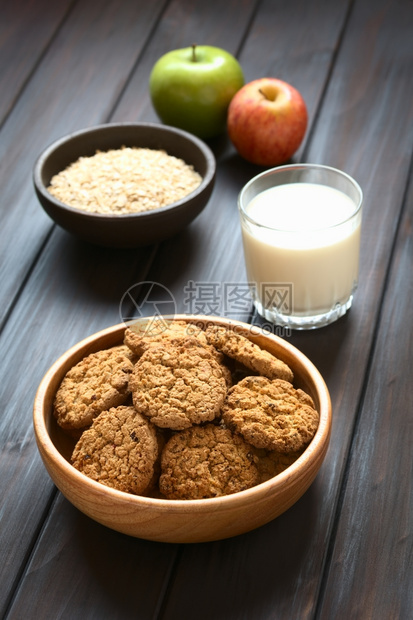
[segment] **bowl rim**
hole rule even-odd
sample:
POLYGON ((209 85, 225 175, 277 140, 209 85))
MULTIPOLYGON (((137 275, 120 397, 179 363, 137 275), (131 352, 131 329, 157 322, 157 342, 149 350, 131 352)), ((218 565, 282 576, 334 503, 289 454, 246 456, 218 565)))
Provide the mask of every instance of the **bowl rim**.
POLYGON ((95 125, 77 130, 64 135, 50 143, 39 155, 35 162, 32 175, 34 186, 44 199, 51 202, 57 207, 71 214, 84 218, 93 219, 97 218, 103 221, 114 220, 121 221, 129 218, 138 219, 148 219, 153 218, 172 210, 178 210, 186 206, 189 199, 193 199, 204 192, 214 179, 216 172, 216 159, 210 147, 198 137, 184 130, 172 126, 159 123, 145 122, 114 122, 95 125), (81 136, 107 130, 109 132, 114 131, 118 128, 129 128, 146 127, 160 133, 165 131, 185 138, 198 147, 204 156, 206 163, 206 171, 199 186, 190 193, 179 200, 153 210, 136 213, 123 213, 119 214, 109 213, 96 213, 83 210, 66 204, 58 199, 49 192, 42 179, 42 170, 49 157, 59 148, 74 139, 81 136))
MULTIPOLYGON (((307 370, 315 383, 320 396, 319 411, 320 416, 318 428, 311 442, 297 460, 284 471, 268 480, 248 489, 224 496, 200 499, 182 500, 171 500, 164 498, 156 498, 130 494, 102 484, 93 480, 73 467, 58 450, 51 438, 45 425, 44 402, 47 389, 57 370, 61 368, 65 361, 84 348, 107 336, 119 333, 127 327, 125 323, 120 323, 99 331, 81 340, 71 347, 56 360, 42 378, 35 396, 33 408, 33 424, 35 436, 41 456, 42 449, 51 454, 60 469, 92 491, 137 508, 155 508, 162 512, 169 512, 172 507, 175 513, 198 512, 214 509, 219 510, 245 504, 265 495, 272 495, 277 489, 281 489, 286 481, 291 478, 306 477, 306 463, 326 452, 330 440, 332 419, 331 400, 328 388, 322 376, 314 364, 297 348, 278 336, 267 332, 258 327, 236 320, 227 320, 220 317, 200 315, 185 315, 176 314, 173 319, 190 322, 207 321, 226 325, 230 324, 243 329, 256 329, 258 335, 274 341, 290 352, 300 362, 304 362, 307 370)), ((151 317, 141 317, 145 321, 151 317)), ((115 341, 111 346, 117 346, 115 341)))

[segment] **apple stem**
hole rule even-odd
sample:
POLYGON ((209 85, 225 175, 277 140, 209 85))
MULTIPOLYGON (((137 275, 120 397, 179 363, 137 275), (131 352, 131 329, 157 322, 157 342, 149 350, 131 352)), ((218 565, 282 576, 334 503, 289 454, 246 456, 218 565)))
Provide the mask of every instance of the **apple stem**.
POLYGON ((264 98, 268 100, 268 98, 265 93, 264 93, 262 89, 258 89, 261 94, 262 94, 264 98))
POLYGON ((192 44, 192 62, 196 62, 197 61, 196 54, 196 44, 192 44))

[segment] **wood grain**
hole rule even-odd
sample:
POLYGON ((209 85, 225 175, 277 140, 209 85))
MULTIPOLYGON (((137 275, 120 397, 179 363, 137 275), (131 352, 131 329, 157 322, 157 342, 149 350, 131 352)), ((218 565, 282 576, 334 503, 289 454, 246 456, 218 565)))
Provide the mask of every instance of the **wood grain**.
MULTIPOLYGON (((0 212, 0 223, 2 231, 2 259, 0 265, 1 290, 0 295, 0 324, 11 308, 15 297, 26 275, 35 262, 52 228, 51 221, 42 210, 34 194, 32 183, 32 170, 36 159, 44 148, 54 140, 71 131, 107 121, 122 91, 162 5, 161 1, 142 3, 127 2, 120 5, 114 1, 102 3, 92 0, 87 3, 77 3, 56 35, 33 76, 14 106, 0 132, 0 155, 2 159, 0 174, 3 208, 0 212)), ((12 14, 17 25, 20 17, 17 11, 12 14)))
POLYGON ((31 78, 52 40, 70 9, 71 0, 65 0, 57 3, 52 0, 39 0, 35 3, 30 0, 15 0, 11 2, 3 0, 0 4, 0 88, 2 95, 0 102, 0 127, 11 111, 31 78))
POLYGON ((329 618, 338 607, 346 617, 393 618, 408 618, 413 608, 413 595, 411 584, 413 579, 412 548, 410 533, 413 510, 411 452, 413 433, 411 418, 413 407, 411 362, 413 345, 411 298, 413 294, 412 264, 413 190, 410 186, 398 236, 383 307, 377 329, 377 338, 369 371, 369 381, 351 449, 349 469, 334 548, 329 563, 329 570, 324 590, 320 618, 329 618), (401 372, 400 368, 407 368, 407 372, 401 372))
POLYGON ((46 530, 40 535, 33 555, 28 564, 23 582, 7 616, 11 618, 35 617, 40 618, 53 618, 57 616, 64 618, 113 618, 119 620, 137 618, 151 618, 168 581, 179 551, 179 546, 154 543, 120 534, 94 522, 72 506, 63 496, 59 495, 53 507, 53 518, 46 530), (49 548, 50 537, 55 543, 49 548), (46 575, 49 580, 47 585, 45 581, 46 575))
MULTIPOLYGON (((47 1, 16 0, 6 8, 14 34, 0 40, 0 48, 7 51, 0 62, 10 86, 0 105, 5 121, 0 132, 1 234, 1 363, 0 472, 1 522, 0 613, 10 620, 30 616, 49 618, 192 618, 196 601, 196 618, 267 620, 271 618, 329 618, 342 611, 342 617, 408 618, 411 607, 411 507, 410 346, 412 194, 405 193, 411 172, 413 112, 412 50, 410 38, 413 18, 412 0, 331 0, 195 1, 187 0, 55 3, 39 29, 29 29, 34 5, 48 7, 47 1), (310 128, 295 159, 335 165, 356 177, 365 193, 360 284, 351 313, 326 329, 284 336, 305 353, 322 372, 332 395, 333 421, 330 449, 314 484, 294 506, 271 523, 234 539, 182 547, 133 539, 111 531, 80 515, 54 488, 37 454, 31 424, 31 404, 43 373, 62 352, 82 338, 119 321, 119 302, 127 288, 146 279, 161 283, 175 296, 178 311, 191 311, 187 283, 246 283, 236 204, 237 195, 245 181, 261 170, 240 160, 225 137, 210 143, 219 161, 215 191, 204 213, 176 238, 142 251, 107 252, 80 242, 52 226, 36 202, 31 184, 31 169, 38 152, 52 139, 72 129, 107 120, 156 120, 148 98, 147 81, 152 64, 165 51, 192 43, 194 32, 200 42, 221 46, 238 55, 248 80, 266 73, 285 79, 301 90, 309 106, 310 128), (3 61, 12 54, 17 64, 14 74, 3 61)), ((251 306, 231 307, 232 319, 250 320, 251 306)), ((225 311, 225 297, 218 287, 218 313, 225 311)))

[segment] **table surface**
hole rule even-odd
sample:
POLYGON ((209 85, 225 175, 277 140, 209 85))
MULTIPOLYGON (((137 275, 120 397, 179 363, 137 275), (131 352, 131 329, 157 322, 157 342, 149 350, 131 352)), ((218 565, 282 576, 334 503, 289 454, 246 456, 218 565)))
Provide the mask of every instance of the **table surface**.
POLYGON ((225 0, 156 0, 148 1, 0 0, 1 289, 0 548, 0 613, 2 618, 196 619, 398 619, 413 618, 413 468, 412 345, 413 250, 412 239, 413 196, 410 180, 413 137, 412 0, 225 0), (246 284, 236 198, 244 183, 263 169, 241 160, 225 136, 209 143, 218 160, 216 185, 207 208, 184 232, 158 245, 132 250, 106 250, 81 242, 53 224, 36 200, 31 177, 34 160, 51 141, 73 130, 110 121, 158 121, 148 96, 148 78, 154 62, 166 51, 195 43, 221 46, 238 57, 248 81, 264 76, 277 76, 299 88, 308 105, 309 125, 305 140, 292 161, 328 164, 353 175, 365 191, 359 287, 351 311, 336 323, 319 330, 284 335, 319 368, 329 388, 334 409, 330 449, 317 478, 305 495, 283 515, 257 530, 228 540, 186 545, 165 544, 127 537, 97 524, 75 509, 54 487, 37 453, 31 417, 34 394, 44 373, 65 350, 83 338, 120 321, 121 297, 130 287, 148 280, 166 287, 174 297, 178 312, 226 313, 236 320, 258 321, 250 306, 224 308, 226 283, 246 284), (187 294, 192 285, 199 292, 195 299, 187 294))

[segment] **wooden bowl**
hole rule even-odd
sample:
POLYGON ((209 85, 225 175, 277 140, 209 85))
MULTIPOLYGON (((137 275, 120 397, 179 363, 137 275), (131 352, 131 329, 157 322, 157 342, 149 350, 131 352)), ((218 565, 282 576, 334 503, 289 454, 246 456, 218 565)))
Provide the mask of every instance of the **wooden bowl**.
POLYGON ((271 479, 250 489, 230 495, 216 498, 196 500, 170 500, 132 495, 116 490, 94 481, 78 471, 69 462, 73 443, 56 424, 52 411, 54 396, 65 373, 86 355, 122 343, 125 324, 117 325, 99 332, 83 340, 71 348, 54 363, 42 380, 35 398, 33 415, 35 436, 41 457, 49 474, 56 485, 67 499, 86 515, 110 528, 132 536, 155 541, 178 543, 201 542, 223 539, 244 533, 267 523, 291 507, 304 493, 312 483, 325 457, 329 442, 331 427, 331 405, 329 393, 323 378, 313 364, 301 352, 284 340, 244 323, 213 317, 177 315, 176 319, 203 324, 212 324, 235 327, 242 334, 286 362, 295 374, 295 387, 300 387, 310 394, 320 415, 318 430, 306 450, 288 469, 271 479))
POLYGON ((46 212, 58 225, 81 239, 101 246, 121 248, 131 248, 156 243, 174 235, 190 223, 204 208, 208 202, 214 185, 216 168, 215 158, 209 147, 201 140, 189 133, 179 129, 155 123, 109 123, 74 132, 56 141, 45 149, 36 161, 33 172, 33 179, 35 191, 40 203, 46 212), (199 173, 203 179, 199 187, 186 197, 167 206, 155 210, 132 214, 109 214, 91 213, 66 205, 47 191, 52 177, 82 156, 93 156, 97 150, 103 151, 120 148, 123 146, 165 150, 168 154, 182 159, 199 173))

